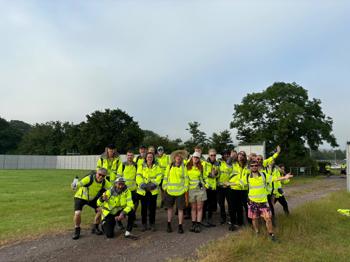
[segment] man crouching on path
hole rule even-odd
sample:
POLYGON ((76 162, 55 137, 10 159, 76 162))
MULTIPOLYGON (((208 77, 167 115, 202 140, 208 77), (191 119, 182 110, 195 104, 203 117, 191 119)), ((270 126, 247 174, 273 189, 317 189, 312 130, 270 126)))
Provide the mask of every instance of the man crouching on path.
POLYGON ((72 189, 77 191, 74 197, 74 215, 75 231, 73 237, 74 240, 79 239, 80 235, 81 213, 84 206, 87 205, 91 207, 95 210, 96 216, 95 214, 94 225, 91 232, 99 235, 103 235, 102 231, 98 227, 100 222, 101 214, 101 210, 97 206, 97 200, 100 195, 106 190, 111 187, 111 184, 105 179, 108 171, 104 168, 99 168, 95 174, 91 174, 83 178, 78 182, 76 184, 72 184, 72 189))
MULTIPOLYGON (((272 216, 268 202, 267 195, 268 197, 267 184, 265 174, 259 171, 259 165, 257 161, 252 161, 250 164, 250 168, 251 172, 247 174, 247 178, 246 182, 248 186, 248 217, 252 219, 253 228, 258 235, 259 231, 259 219, 260 217, 264 218, 269 236, 272 241, 276 241, 276 239, 273 230, 272 220, 272 216)), ((294 177, 290 174, 279 177, 273 177, 272 182, 284 180, 294 177)))
POLYGON ((116 221, 120 222, 126 218, 126 216, 128 217, 126 230, 125 233, 125 238, 133 239, 137 239, 137 237, 131 234, 132 228, 135 220, 135 216, 134 205, 132 198, 132 194, 125 184, 125 180, 123 176, 116 179, 113 187, 105 192, 97 201, 97 205, 102 208, 102 228, 107 238, 114 238, 114 230, 116 223, 116 221))

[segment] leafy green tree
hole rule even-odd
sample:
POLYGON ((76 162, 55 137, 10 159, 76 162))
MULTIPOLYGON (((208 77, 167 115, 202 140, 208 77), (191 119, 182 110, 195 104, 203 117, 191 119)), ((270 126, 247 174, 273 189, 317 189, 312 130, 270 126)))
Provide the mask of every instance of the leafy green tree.
POLYGON ((188 123, 189 127, 186 130, 190 132, 191 136, 191 138, 185 142, 185 145, 188 150, 192 151, 193 149, 196 145, 200 145, 203 149, 205 151, 208 147, 208 140, 206 136, 206 133, 200 130, 199 128, 200 124, 198 122, 194 121, 195 122, 190 122, 188 123))
POLYGON ((230 132, 229 130, 224 130, 218 134, 214 132, 211 138, 210 139, 210 147, 215 148, 219 154, 220 153, 224 151, 222 150, 228 149, 230 150, 234 148, 234 147, 230 132))
POLYGON ((161 136, 154 132, 149 130, 143 130, 144 132, 144 138, 142 144, 146 146, 148 146, 152 145, 156 147, 159 146, 163 146, 166 153, 170 153, 178 149, 180 149, 184 147, 183 143, 182 145, 182 140, 178 138, 179 139, 172 140, 167 136, 161 136))
POLYGON ((24 122, 16 120, 12 120, 8 122, 4 119, 0 117, 0 154, 11 153, 16 153, 16 150, 23 136, 30 130, 31 126, 28 124, 24 122))
POLYGON ((144 134, 137 123, 125 112, 119 109, 111 110, 107 108, 104 112, 98 111, 93 112, 91 115, 87 115, 87 121, 80 124, 79 127, 81 134, 79 141, 79 151, 83 154, 97 154, 102 152, 107 144, 115 143, 118 151, 121 153, 125 153, 127 149, 137 147, 143 139, 144 134))
POLYGON ((58 121, 52 122, 48 122, 43 124, 36 124, 31 128, 29 132, 25 134, 19 146, 18 151, 23 154, 44 155, 59 155, 61 152, 61 145, 64 135, 62 126, 64 125, 58 121))
POLYGON ((333 122, 330 117, 326 117, 321 108, 321 101, 318 99, 309 100, 307 90, 295 83, 289 83, 277 82, 262 92, 249 94, 244 97, 241 104, 234 105, 233 120, 229 127, 238 129, 237 139, 246 143, 253 143, 265 141, 268 154, 279 144, 284 152, 282 156, 281 161, 295 165, 304 165, 310 162, 310 152, 306 145, 312 150, 316 150, 325 140, 333 147, 337 146, 336 140, 332 132, 332 126, 333 122))

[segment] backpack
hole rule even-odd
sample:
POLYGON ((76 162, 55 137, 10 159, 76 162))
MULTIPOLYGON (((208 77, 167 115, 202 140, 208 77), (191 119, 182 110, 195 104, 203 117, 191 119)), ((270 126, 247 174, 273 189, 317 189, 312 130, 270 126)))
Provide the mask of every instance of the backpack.
MULTIPOLYGON (((122 174, 124 172, 126 165, 127 162, 125 161, 126 162, 122 162, 122 174)), ((133 161, 132 160, 132 164, 136 169, 137 171, 137 164, 133 161)))
MULTIPOLYGON (((84 178, 88 176, 90 177, 90 182, 83 186, 86 187, 88 191, 89 189, 89 188, 92 184, 96 177, 96 171, 92 170, 83 177, 84 178)), ((104 187, 105 187, 105 183, 106 179, 105 178, 102 182, 102 186, 100 191, 97 194, 95 198, 96 199, 98 198, 106 191, 104 187)))

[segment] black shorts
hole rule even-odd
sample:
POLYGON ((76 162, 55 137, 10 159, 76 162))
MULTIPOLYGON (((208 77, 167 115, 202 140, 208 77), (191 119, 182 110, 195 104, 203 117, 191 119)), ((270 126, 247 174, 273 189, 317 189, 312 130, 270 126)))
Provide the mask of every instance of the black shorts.
POLYGON ((165 207, 168 208, 172 208, 176 202, 176 207, 181 210, 185 209, 186 205, 185 200, 185 194, 183 194, 179 196, 172 196, 165 192, 164 203, 165 207))
POLYGON ((93 200, 89 201, 82 199, 78 198, 74 198, 74 211, 79 211, 79 210, 81 211, 85 205, 87 205, 95 209, 95 213, 96 212, 97 206, 97 198, 93 200))

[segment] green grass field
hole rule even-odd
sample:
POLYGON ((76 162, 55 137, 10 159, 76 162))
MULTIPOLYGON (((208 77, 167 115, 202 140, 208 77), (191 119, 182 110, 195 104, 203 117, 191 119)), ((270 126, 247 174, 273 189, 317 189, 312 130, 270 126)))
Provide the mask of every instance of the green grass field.
MULTIPOLYGON (((69 186, 76 175, 81 177, 88 171, 72 170, 0 170, 0 190, 1 208, 0 239, 1 244, 15 240, 34 237, 44 233, 53 232, 58 232, 66 230, 72 230, 73 224, 72 218, 73 214, 73 197, 74 193, 69 186)), ((93 212, 90 208, 86 208, 82 223, 86 225, 92 222, 93 212)))
POLYGON ((343 191, 332 194, 329 198, 306 204, 295 209, 290 217, 286 217, 282 215, 278 217, 278 221, 279 229, 276 234, 279 239, 279 243, 272 243, 266 236, 266 232, 262 231, 259 236, 255 236, 250 229, 245 229, 236 234, 217 241, 205 246, 198 251, 199 257, 199 261, 203 262, 210 261, 303 261, 349 261, 350 231, 350 218, 341 215, 337 213, 337 208, 350 208, 350 193, 343 191))

